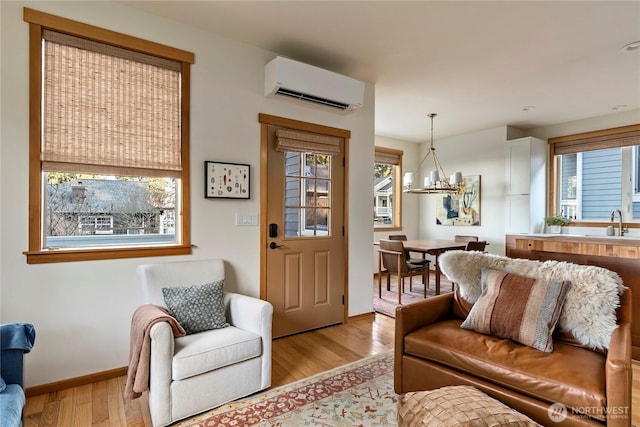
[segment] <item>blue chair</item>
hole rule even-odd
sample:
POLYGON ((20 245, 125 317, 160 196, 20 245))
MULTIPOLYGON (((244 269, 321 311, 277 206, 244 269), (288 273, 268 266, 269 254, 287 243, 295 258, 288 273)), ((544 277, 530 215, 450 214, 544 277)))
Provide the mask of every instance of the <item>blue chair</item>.
POLYGON ((28 323, 13 323, 0 325, 0 423, 1 427, 21 426, 23 409, 26 402, 24 390, 24 373, 23 354, 31 351, 35 340, 35 329, 33 325, 28 323))

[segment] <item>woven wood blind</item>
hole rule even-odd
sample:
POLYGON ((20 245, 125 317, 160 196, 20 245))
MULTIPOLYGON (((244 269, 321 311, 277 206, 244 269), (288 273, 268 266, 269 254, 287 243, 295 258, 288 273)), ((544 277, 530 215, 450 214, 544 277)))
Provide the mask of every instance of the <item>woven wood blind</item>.
POLYGON ((387 149, 389 150, 382 150, 376 147, 375 151, 375 155, 374 159, 375 163, 379 163, 393 165, 400 165, 403 153, 402 151, 387 149))
POLYGON ((53 171, 152 176, 181 177, 181 118, 180 103, 181 63, 51 31, 45 30, 43 34, 44 43, 42 165, 43 171, 53 171))
POLYGON ((340 145, 341 138, 332 136, 311 133, 286 129, 280 129, 276 131, 276 151, 311 152, 320 154, 335 155, 340 152, 340 145))
POLYGON ((573 139, 557 142, 550 141, 553 145, 555 155, 569 154, 574 153, 627 146, 640 145, 640 130, 631 130, 620 133, 599 135, 573 139))

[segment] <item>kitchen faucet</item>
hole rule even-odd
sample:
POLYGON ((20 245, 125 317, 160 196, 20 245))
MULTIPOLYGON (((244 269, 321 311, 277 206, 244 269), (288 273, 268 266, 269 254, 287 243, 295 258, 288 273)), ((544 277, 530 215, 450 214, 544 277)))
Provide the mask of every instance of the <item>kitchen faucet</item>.
POLYGON ((611 222, 615 221, 614 220, 615 214, 617 212, 619 216, 619 236, 624 236, 624 233, 628 231, 623 227, 623 221, 622 214, 621 210, 618 209, 611 212, 611 222))

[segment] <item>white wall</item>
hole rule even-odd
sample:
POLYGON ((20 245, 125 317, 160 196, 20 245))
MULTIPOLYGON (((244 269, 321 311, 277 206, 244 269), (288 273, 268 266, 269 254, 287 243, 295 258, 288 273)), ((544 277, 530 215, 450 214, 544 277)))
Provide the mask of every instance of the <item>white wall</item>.
POLYGON ((220 257, 228 261, 226 289, 259 296, 259 227, 235 227, 235 213, 259 213, 260 139, 259 112, 351 130, 349 181, 349 316, 372 311, 370 257, 373 235, 370 222, 360 220, 371 216, 371 199, 368 193, 357 189, 371 188, 374 134, 374 89, 372 83, 366 86, 365 107, 350 115, 344 116, 263 97, 263 65, 277 54, 209 34, 111 2, 0 2, 1 13, 0 208, 0 322, 32 322, 37 330, 35 349, 27 358, 26 386, 33 386, 121 367, 127 364, 131 315, 142 299, 134 268, 139 264, 191 258, 220 257), (22 252, 28 248, 28 25, 21 19, 24 6, 194 52, 196 63, 192 66, 191 95, 191 239, 195 247, 192 256, 114 260, 28 265, 22 252), (207 200, 202 197, 203 160, 249 163, 252 167, 251 200, 207 200))
POLYGON ((636 124, 640 124, 640 109, 637 109, 628 111, 615 113, 606 115, 568 122, 546 127, 532 129, 527 136, 533 136, 545 140, 556 137, 569 135, 598 130, 618 127, 636 124))
MULTIPOLYGON (((544 127, 526 130, 505 126, 433 141, 438 154, 447 174, 461 169, 464 175, 481 175, 481 226, 448 226, 436 225, 435 218, 437 198, 431 195, 415 195, 420 198, 419 215, 419 237, 450 239, 456 234, 471 234, 487 240, 490 244, 487 248, 488 252, 505 255, 505 229, 504 225, 505 211, 504 197, 506 186, 505 178, 506 156, 505 144, 507 140, 527 136, 533 136, 545 140, 555 137, 640 123, 640 110, 627 111, 544 127)), ((427 145, 422 143, 420 159, 424 155, 427 145)))
MULTIPOLYGON (((453 239, 455 235, 478 235, 481 240, 487 240, 489 244, 486 251, 498 254, 504 254, 504 225, 505 207, 504 203, 505 185, 505 167, 506 159, 505 145, 507 138, 507 126, 495 128, 433 141, 435 148, 446 173, 451 174, 456 171, 462 171, 464 176, 479 175, 481 180, 480 199, 480 226, 448 226, 436 224, 436 206, 441 200, 441 196, 435 195, 420 195, 420 223, 419 230, 420 238, 453 239)), ((423 144, 422 156, 427 148, 427 144, 423 144)))

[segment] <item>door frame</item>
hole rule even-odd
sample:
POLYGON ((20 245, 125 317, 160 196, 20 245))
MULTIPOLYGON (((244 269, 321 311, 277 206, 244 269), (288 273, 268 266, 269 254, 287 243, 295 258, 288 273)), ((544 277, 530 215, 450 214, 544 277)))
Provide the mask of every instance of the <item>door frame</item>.
POLYGON ((344 156, 343 221, 344 227, 343 252, 344 256, 343 281, 343 293, 344 297, 343 312, 343 324, 348 320, 348 309, 349 305, 348 288, 349 257, 348 246, 349 226, 348 222, 349 200, 348 192, 349 186, 349 143, 351 135, 350 130, 342 129, 265 114, 259 112, 259 121, 261 125, 260 166, 260 298, 266 301, 267 291, 267 253, 268 249, 267 238, 267 188, 268 172, 267 167, 268 129, 269 125, 339 137, 344 139, 344 156))

